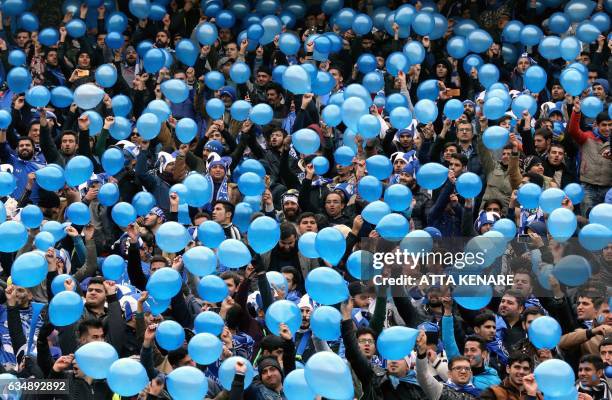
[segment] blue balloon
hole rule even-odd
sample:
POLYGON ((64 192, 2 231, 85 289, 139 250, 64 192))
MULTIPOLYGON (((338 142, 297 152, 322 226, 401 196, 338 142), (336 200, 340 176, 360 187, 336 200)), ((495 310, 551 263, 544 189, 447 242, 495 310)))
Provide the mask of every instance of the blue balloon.
POLYGON ((286 324, 291 332, 297 332, 300 327, 302 318, 300 310, 294 302, 287 300, 276 300, 268 308, 265 315, 265 322, 269 331, 278 336, 280 332, 280 324, 282 323, 286 324))
POLYGON ((377 67, 377 63, 376 58, 373 54, 367 53, 362 53, 357 60, 357 67, 359 71, 364 74, 375 71, 377 67))
POLYGON ((265 189, 265 184, 262 178, 256 174, 252 172, 248 172, 241 175, 238 179, 238 187, 241 193, 245 195, 254 196, 259 195, 263 193, 265 189))
POLYGON ((576 29, 576 37, 581 41, 588 44, 596 41, 598 37, 601 33, 599 29, 590 21, 582 21, 576 29))
POLYGON ((198 131, 198 127, 196 123, 193 119, 186 117, 180 119, 176 125, 175 131, 176 135, 180 142, 188 144, 194 139, 198 131))
POLYGON ((139 19, 146 19, 149 14, 151 6, 149 0, 129 0, 129 5, 128 3, 130 13, 139 19))
POLYGON ((177 294, 180 290, 182 282, 180 274, 175 270, 171 268, 161 268, 151 275, 146 285, 146 289, 149 293, 152 296, 157 300, 169 300, 177 294))
POLYGON ((562 283, 568 286, 572 286, 573 287, 583 285, 591 276, 592 272, 590 264, 584 257, 576 255, 569 255, 564 257, 555 264, 553 271, 554 276, 562 283))
POLYGON ((6 110, 0 110, 0 129, 7 129, 10 125, 12 121, 12 117, 10 113, 6 110))
POLYGON ((417 183, 422 187, 429 190, 433 190, 438 188, 442 186, 446 180, 448 175, 448 170, 449 169, 438 163, 430 162, 424 165, 418 170, 416 175, 417 183))
MULTIPOLYGON (((29 251, 31 252, 24 253, 17 257, 13 263, 11 270, 11 275, 13 284, 27 288, 33 287, 38 285, 45 280, 47 269, 47 262, 45 258, 41 253, 34 251, 29 251)), ((7 224, 6 222, 1 225, 7 224)))
POLYGON ((541 194, 542 190, 537 184, 533 183, 527 183, 520 187, 517 194, 517 198, 519 202, 524 208, 528 209, 532 209, 538 207, 540 194, 541 194))
POLYGON ((409 231, 409 224, 406 218, 399 214, 394 213, 385 215, 376 225, 376 230, 380 235, 383 239, 391 241, 399 241, 407 235, 409 231))
POLYGON ((589 213, 588 217, 590 223, 595 223, 603 225, 607 227, 612 226, 612 205, 607 203, 601 203, 593 207, 589 213))
POLYGON ((334 153, 334 158, 337 165, 343 166, 347 166, 351 165, 355 156, 355 152, 349 147, 345 145, 345 146, 338 147, 334 153))
POLYGON ((89 135, 94 136, 100 133, 103 127, 103 121, 101 116, 97 112, 92 110, 88 110, 82 114, 88 117, 90 122, 89 127, 89 135))
MULTIPOLYGON (((368 104, 360 97, 346 97, 341 107, 342 111, 342 118, 345 125, 354 132, 358 132, 359 128, 359 120, 361 116, 368 113, 368 104)), ((369 94, 364 88, 364 92, 369 96, 369 94)))
POLYGON ((262 37, 264 33, 264 29, 262 25, 259 23, 254 23, 250 25, 249 25, 247 29, 247 37, 248 39, 256 42, 262 37))
POLYGON ((370 32, 371 32, 373 26, 373 22, 371 18, 365 14, 361 13, 357 14, 352 22, 352 29, 355 34, 359 36, 362 36, 370 32))
POLYGON ((562 71, 560 78, 560 82, 565 91, 573 96, 577 96, 581 94, 587 87, 588 83, 585 74, 578 70, 574 68, 567 68, 562 71))
POLYGON ((169 79, 171 80, 164 81, 161 85, 161 90, 163 95, 167 98, 173 103, 181 103, 185 101, 189 96, 189 89, 183 80, 179 79, 169 79))
POLYGON ((482 188, 482 182, 479 176, 471 172, 464 172, 457 178, 456 185, 457 192, 464 198, 475 198, 481 192, 482 188))
POLYGON ((213 120, 221 118, 225 112, 225 106, 221 99, 214 98, 207 101, 205 106, 206 112, 213 120))
POLYGON ((505 103, 503 99, 498 97, 492 97, 484 101, 483 113, 487 119, 496 120, 501 118, 505 113, 508 107, 505 103))
POLYGON ((561 335, 561 328, 559 324, 555 319, 548 316, 542 316, 533 320, 528 329, 528 337, 530 342, 538 349, 554 349, 560 341, 561 335))
POLYGON ((154 138, 158 135, 161 128, 161 122, 157 116, 151 112, 144 112, 137 120, 136 127, 139 134, 144 140, 150 140, 154 138))
POLYGON ((316 79, 312 80, 312 88, 313 94, 320 95, 326 95, 330 93, 333 89, 336 84, 335 80, 331 74, 325 71, 317 71, 316 75, 316 79))
POLYGON ((375 155, 370 157, 366 161, 366 167, 368 175, 372 175, 380 180, 385 180, 390 176, 393 171, 393 167, 390 160, 386 157, 381 155, 375 155))
POLYGON ((338 11, 342 8, 344 4, 344 0, 324 0, 321 5, 322 9, 323 12, 328 15, 332 15, 338 11))
POLYGON ((176 56, 179 61, 187 66, 194 66, 198 56, 199 56, 199 48, 194 42, 189 39, 181 39, 177 44, 175 48, 175 52, 176 56))
POLYGON ((493 64, 488 63, 481 66, 478 71, 478 78, 481 84, 487 89, 494 83, 498 82, 499 78, 499 71, 497 67, 493 64))
POLYGON ((599 113, 603 112, 604 105, 602 101, 598 98, 594 96, 588 96, 581 101, 581 112, 586 116, 590 118, 596 118, 599 113))
POLYGON ((38 33, 38 39, 41 44, 48 47, 54 46, 59 40, 59 33, 57 29, 48 27, 49 28, 45 28, 38 33))
POLYGON ((59 327, 66 326, 74 323, 80 319, 83 312, 83 300, 80 295, 72 291, 62 291, 53 297, 49 305, 49 319, 52 324, 59 327))
POLYGON ((123 358, 116 361, 110 366, 106 379, 108 385, 113 392, 126 397, 134 396, 141 392, 147 385, 149 381, 145 368, 140 362, 130 358, 123 358))
POLYGON ((54 221, 48 221, 42 226, 41 230, 44 231, 49 232, 53 235, 55 243, 63 239, 66 235, 65 229, 65 225, 58 223, 60 222, 54 221))
POLYGON ((15 190, 16 186, 16 182, 15 178, 11 173, 2 171, 0 174, 0 196, 6 196, 11 194, 15 190))
POLYGON ((464 59, 463 64, 463 68, 466 73, 469 74, 472 70, 474 67, 477 71, 484 63, 484 61, 479 55, 475 54, 470 54, 464 59))
POLYGON ((71 90, 64 86, 57 86, 51 90, 51 102, 53 106, 60 108, 64 108, 69 106, 73 101, 73 94, 71 90))
POLYGON ((22 67, 13 67, 8 73, 6 79, 10 90, 15 93, 23 93, 27 91, 30 86, 32 80, 31 76, 29 72, 26 68, 22 67))
POLYGON ((325 340, 337 340, 340 336, 340 324, 342 319, 342 315, 336 308, 329 306, 322 306, 315 309, 310 318, 310 327, 313 333, 318 339, 325 340))
POLYGON ((478 24, 474 21, 470 19, 462 19, 454 26, 453 30, 455 34, 461 36, 466 37, 470 34, 469 33, 477 29, 478 29, 478 24))
POLYGON ((300 236, 298 243, 298 249, 305 257, 310 258, 319 258, 319 255, 316 249, 316 238, 317 234, 314 232, 307 232, 300 236))
POLYGON ((608 31, 610 27, 610 18, 608 14, 604 12, 599 12, 594 14, 593 14, 591 18, 591 22, 599 31, 604 32, 608 31))
POLYGON ((564 13, 560 12, 554 12, 548 19, 548 27, 551 32, 558 34, 562 34, 566 32, 569 28, 570 24, 570 20, 568 18, 564 13))
POLYGON ((137 217, 136 211, 133 206, 129 203, 125 202, 121 202, 114 205, 112 209, 111 214, 113 220, 118 226, 122 227, 126 227, 135 221, 137 217))
POLYGON ((111 147, 106 150, 103 154, 101 159, 104 170, 110 175, 114 175, 120 172, 123 168, 125 163, 123 152, 119 149, 115 147, 111 147))
POLYGON ((225 239, 219 246, 218 255, 220 263, 224 266, 230 268, 240 268, 250 263, 251 261, 251 255, 245 244, 235 239, 225 239))
POLYGON ((283 382, 283 391, 288 399, 297 400, 310 400, 315 399, 316 395, 313 391, 308 385, 305 378, 305 369, 297 369, 290 372, 285 378, 283 382))
POLYGON ((555 188, 550 188, 545 190, 540 194, 539 201, 539 207, 546 213, 550 213, 554 210, 560 207, 562 202, 565 197, 565 193, 561 189, 555 188))
POLYGON ((402 71, 407 74, 410 64, 408 57, 404 53, 400 52, 393 52, 387 57, 385 65, 388 73, 395 77, 398 76, 398 72, 402 71))
MULTIPOLYGON (((35 236, 34 245, 38 250, 45 251, 54 246, 55 242, 55 239, 53 234, 49 232, 45 231, 41 231, 35 236)), ((0 224, 0 231, 2 230, 0 224)))
POLYGON ((417 97, 419 100, 424 99, 429 99, 434 101, 438 98, 439 92, 439 84, 437 80, 433 79, 429 79, 424 81, 425 82, 420 83, 417 89, 417 97))
POLYGON ((255 211, 249 202, 244 201, 236 205, 235 209, 235 213, 232 219, 232 223, 237 226, 241 233, 246 233, 251 220, 251 216, 255 211))
POLYGON ((209 248, 202 246, 197 246, 186 251, 183 256, 183 262, 186 268, 193 274, 199 277, 209 275, 215 271, 217 264, 217 258, 214 252, 209 248))
POLYGON ((515 223, 511 220, 506 218, 502 218, 494 223, 492 230, 496 231, 501 232, 506 240, 508 241, 512 239, 516 236, 516 227, 515 223))
POLYGON ((535 65, 528 67, 525 73, 524 80, 525 87, 533 93, 537 93, 544 89, 546 85, 547 77, 546 71, 542 67, 535 65))
POLYGON ((90 159, 84 156, 79 155, 72 158, 66 165, 65 172, 64 172, 67 186, 76 187, 85 182, 90 178, 93 173, 93 165, 90 159))
POLYGON ((382 183, 375 176, 367 175, 360 179, 357 186, 357 192, 362 199, 369 202, 374 202, 380 198, 382 194, 382 183))
POLYGON ((39 207, 35 205, 28 205, 22 209, 20 215, 22 224, 26 227, 30 229, 38 228, 41 224, 43 219, 43 214, 39 207))
POLYGON ((475 53, 482 53, 487 51, 493 43, 493 40, 490 34, 486 31, 482 29, 475 29, 469 33, 467 37, 468 49, 475 53))
POLYGON ((108 47, 109 48, 114 50, 118 49, 122 47, 125 41, 124 37, 122 33, 113 31, 108 33, 105 38, 105 42, 108 47))
MULTIPOLYGON (((219 380, 223 388, 229 391, 231 390, 232 382, 234 381, 235 371, 235 366, 237 361, 241 361, 248 368, 245 374, 244 383, 244 387, 245 389, 249 387, 253 380, 254 374, 253 368, 250 362, 244 358, 237 356, 233 356, 223 361, 219 369, 219 380)), ((204 396, 202 395, 200 398, 204 396)))
POLYGON ((299 51, 301 44, 299 38, 294 34, 289 32, 285 32, 280 35, 279 40, 279 50, 286 55, 295 55, 299 51))
POLYGON ((280 228, 277 221, 267 216, 262 216, 255 219, 250 225, 248 230, 249 244, 254 251, 259 254, 265 253, 273 249, 280 239, 280 228))
POLYGON ((128 20, 127 16, 123 13, 119 11, 114 11, 116 12, 112 12, 106 21, 107 32, 123 32, 127 28, 128 20))
POLYGON ((553 60, 561 57, 561 51, 560 47, 561 43, 561 39, 556 36, 548 36, 542 39, 538 47, 540 54, 545 58, 549 60, 553 60))
POLYGON ((382 357, 388 360, 402 360, 405 356, 410 355, 415 345, 419 330, 402 326, 394 326, 389 328, 384 329, 377 339, 376 347, 382 357))
POLYGON ((184 249, 191 240, 192 240, 185 227, 177 222, 170 221, 162 224, 155 235, 157 245, 163 250, 170 253, 175 253, 184 249))
POLYGON ((13 66, 21 66, 25 64, 26 62, 26 54, 21 50, 11 50, 9 53, 8 60, 9 64, 13 66))
POLYGON ((565 208, 557 208, 550 213, 547 220, 547 225, 548 231, 556 241, 561 242, 567 241, 575 232, 577 225, 576 217, 573 212, 565 208))
POLYGON ((118 280, 123 274, 125 270, 125 260, 120 255, 112 254, 104 259, 102 266, 102 271, 103 275, 106 279, 113 280, 118 280))
POLYGON ((219 27, 220 28, 230 28, 234 25, 235 21, 235 17, 232 11, 230 10, 222 10, 215 16, 216 23, 219 27))
POLYGON ((90 221, 90 214, 89 207, 85 204, 81 202, 76 202, 69 205, 66 210, 66 216, 69 221, 76 225, 80 225, 82 226, 87 225, 90 221))
POLYGON ((579 241, 582 247, 590 251, 599 251, 612 242, 612 231, 608 227, 594 223, 590 223, 580 230, 579 235, 579 241))
POLYGON ((126 117, 130 112, 132 108, 132 104, 131 100, 127 95, 120 94, 113 97, 111 103, 114 116, 126 117))
POLYGON ((145 70, 150 73, 155 73, 159 71, 164 66, 165 62, 165 56, 162 50, 157 48, 151 48, 145 53, 143 61, 145 70))
POLYGON ((298 65, 292 65, 287 68, 283 73, 283 87, 287 90, 295 94, 303 94, 308 93, 311 89, 311 79, 308 73, 302 66, 298 65))
POLYGON ((212 311, 203 311, 197 315, 194 321, 194 329, 196 334, 205 333, 209 333, 216 336, 220 335, 222 333, 224 325, 224 320, 216 313, 212 311))
POLYGON ((421 123, 427 124, 436 120, 438 114, 438 110, 436 104, 431 100, 427 99, 423 99, 418 101, 414 108, 415 119, 421 123))
MULTIPOLYGON (((323 305, 333 305, 341 302, 347 299, 349 295, 348 288, 344 280, 340 274, 331 268, 327 267, 320 267, 311 271, 306 278, 306 289, 308 294, 314 301, 323 305)), ((317 246, 317 250, 321 253, 319 246, 317 246)), ((319 241, 319 236, 317 236, 317 244, 319 241)), ((326 229, 336 229, 334 228, 323 228, 326 229)))
POLYGON ((329 162, 326 157, 320 156, 316 156, 312 161, 313 167, 314 165, 315 174, 319 175, 323 175, 328 172, 329 168, 329 162))
POLYGON ((384 195, 384 200, 392 211, 404 211, 408 209, 411 205, 412 199, 412 193, 408 187, 404 185, 398 184, 394 184, 386 188, 384 195))
POLYGON ((304 128, 297 131, 292 134, 292 144, 295 149, 299 152, 306 155, 313 154, 319 149, 320 145, 320 139, 318 134, 313 130, 308 128, 304 128))
POLYGON ((65 274, 60 274, 62 275, 58 275, 52 280, 51 287, 51 292, 55 295, 61 292, 66 290, 64 285, 66 280, 70 279, 74 282, 73 291, 76 291, 76 286, 77 288, 78 283, 71 275, 65 274))
POLYGON ((93 108, 97 106, 102 100, 105 94, 105 92, 100 88, 90 83, 80 85, 75 89, 73 97, 74 103, 80 108, 88 110, 93 108))
POLYGON ((446 45, 446 49, 450 56, 456 59, 460 59, 466 56, 469 51, 467 40, 463 37, 459 36, 452 36, 448 41, 446 45))
MULTIPOLYGON (((30 12, 18 13, 21 14, 18 21, 21 28, 29 32, 39 31, 39 21, 38 17, 34 14, 30 12)), ((8 15, 10 14, 5 14, 8 15)))
POLYGON ((333 352, 323 351, 314 354, 308 360, 304 369, 304 374, 307 382, 312 391, 325 398, 344 399, 353 398, 354 394, 353 382, 350 369, 347 363, 339 356, 333 352))
POLYGON ((384 86, 384 77, 380 72, 374 71, 372 72, 368 72, 363 78, 362 82, 363 86, 367 89, 369 93, 377 93, 382 90, 383 90, 384 86))
POLYGON ((460 306, 469 310, 479 310, 487 306, 492 299, 493 291, 490 285, 477 286, 464 285, 460 286, 457 286, 453 292, 453 298, 460 306))
POLYGON ((377 136, 380 132, 381 126, 380 122, 378 118, 371 114, 365 114, 360 117, 358 124, 358 131, 364 139, 371 139, 377 136))
POLYGON ((412 28, 418 35, 425 36, 429 35, 433 30, 435 26, 434 18, 432 14, 428 12, 423 12, 421 11, 416 14, 412 22, 412 28))
POLYGON ((486 129, 482 137, 483 143, 488 149, 493 150, 498 150, 503 148, 507 143, 509 138, 509 134, 508 130, 500 126, 491 126, 486 129))
POLYGON ((434 27, 432 31, 429 35, 431 40, 436 40, 442 38, 447 31, 448 27, 448 20, 442 15, 436 12, 437 13, 433 13, 434 23, 434 27))
POLYGON ((219 276, 215 275, 206 275, 200 279, 198 286, 198 292, 201 298, 206 301, 214 303, 223 301, 228 295, 228 289, 226 284, 219 276))
POLYGON ((581 46, 579 41, 573 36, 569 36, 562 39, 559 47, 561 56, 564 60, 569 61, 574 61, 579 54, 581 50, 581 46))
POLYGON ((451 120, 457 120, 463 115, 464 109, 463 103, 459 100, 455 99, 451 99, 445 103, 443 112, 445 116, 451 120))
POLYGON ((209 365, 219 359, 223 351, 223 344, 216 336, 209 333, 199 333, 190 340, 188 344, 188 352, 191 357, 197 364, 204 365, 209 365))
POLYGON ((159 346, 163 349, 170 351, 175 350, 182 346, 185 339, 185 333, 183 328, 180 324, 175 321, 167 320, 160 323, 157 328, 155 334, 156 341, 159 346))
POLYGON ((507 23, 504 28, 502 32, 502 38, 505 42, 512 43, 516 43, 520 41, 521 32, 524 26, 520 21, 513 20, 507 23))
POLYGON ((249 118, 252 122, 258 125, 267 125, 272 121, 273 117, 273 110, 268 104, 264 103, 260 103, 251 108, 249 118))
POLYGON ((225 79, 223 74, 217 71, 211 71, 207 73, 206 73, 204 78, 206 86, 211 89, 214 90, 218 90, 225 85, 225 79))
POLYGON ((239 84, 244 83, 248 81, 251 74, 250 68, 246 63, 242 62, 235 62, 230 68, 230 76, 233 81, 239 84))
POLYGON ((82 346, 74 352, 75 360, 78 364, 79 368, 85 375, 95 379, 105 379, 108 375, 109 370, 112 364, 118 360, 118 355, 114 347, 108 343, 103 341, 93 341, 82 346))
POLYGON ((521 29, 520 36, 520 41, 523 45, 528 46, 534 46, 538 44, 543 36, 542 30, 538 27, 534 25, 526 25, 521 29))
POLYGON ((243 121, 248 119, 250 113, 251 107, 250 103, 243 100, 238 100, 232 104, 230 111, 232 118, 238 121, 243 121))
POLYGON ((98 194, 98 198, 101 205, 106 206, 111 206, 115 204, 119 199, 119 191, 118 186, 114 183, 104 183, 100 188, 98 194))
MULTIPOLYGON (((546 396, 560 396, 569 392, 573 389, 574 379, 574 372, 571 366, 564 361, 552 358, 554 359, 547 360, 538 365, 535 369, 534 374, 538 389, 543 392, 546 396)), ((571 398, 577 398, 577 393, 576 395, 571 398)))
POLYGON ((567 196, 574 205, 579 204, 581 203, 584 197, 584 192, 581 185, 577 183, 571 183, 567 185, 566 186, 563 190, 567 196))

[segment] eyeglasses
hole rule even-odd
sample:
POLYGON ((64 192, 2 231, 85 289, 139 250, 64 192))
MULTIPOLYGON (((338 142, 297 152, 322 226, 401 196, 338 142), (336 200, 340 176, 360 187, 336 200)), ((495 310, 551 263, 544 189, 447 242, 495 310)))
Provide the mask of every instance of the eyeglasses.
POLYGON ((457 367, 453 367, 452 369, 453 371, 464 372, 468 372, 472 369, 469 367, 463 367, 459 366, 457 367))
POLYGON ((374 340, 372 339, 359 339, 358 342, 360 344, 374 344, 374 340))

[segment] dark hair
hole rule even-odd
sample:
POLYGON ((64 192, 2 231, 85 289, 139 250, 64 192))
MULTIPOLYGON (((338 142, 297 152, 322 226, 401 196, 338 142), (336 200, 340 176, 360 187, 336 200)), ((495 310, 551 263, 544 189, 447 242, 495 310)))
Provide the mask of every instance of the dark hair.
POLYGON ((178 348, 178 349, 168 352, 168 361, 173 368, 177 367, 179 362, 185 358, 188 354, 186 350, 182 347, 178 348))
POLYGON ((29 141, 34 148, 35 144, 33 140, 33 139, 28 136, 20 136, 17 141, 17 143, 18 143, 25 140, 25 141, 29 141))
POLYGON ((456 147, 454 148, 459 149, 459 145, 455 142, 448 142, 444 144, 442 150, 443 148, 443 152, 450 147, 456 147))
POLYGON ((601 112, 597 114, 596 119, 596 123, 598 124, 605 121, 609 121, 611 118, 607 111, 603 112, 601 112))
POLYGON ((475 335, 470 335, 465 338, 465 343, 470 342, 477 342, 481 351, 487 351, 487 346, 486 342, 482 337, 475 335))
POLYGON ((234 209, 235 209, 233 204, 227 201, 223 200, 218 200, 214 202, 213 207, 217 205, 217 204, 221 204, 224 208, 226 213, 227 212, 231 212, 233 218, 234 214, 234 209))
POLYGON ((579 362, 582 363, 590 363, 594 366, 597 371, 605 369, 604 368, 604 363, 600 356, 591 354, 588 354, 581 357, 579 362))
POLYGON ((238 286, 240 282, 240 278, 238 274, 232 271, 224 271, 220 276, 221 279, 224 280, 232 279, 234 282, 235 286, 238 286))
POLYGON ((530 370, 533 371, 534 367, 534 361, 532 357, 531 358, 528 354, 521 352, 517 352, 512 354, 511 354, 508 359, 507 366, 511 367, 513 363, 520 363, 527 362, 529 365, 530 370))
POLYGON ((91 278, 88 283, 87 286, 88 287, 93 284, 97 284, 102 285, 104 284, 104 278, 100 276, 95 276, 91 278))
POLYGON ((155 238, 152 232, 147 231, 139 235, 141 239, 147 246, 152 247, 153 247, 155 242, 155 238))
POLYGON ((595 309, 598 309, 603 303, 605 299, 601 297, 600 293, 595 290, 589 289, 585 289, 587 290, 581 290, 577 293, 576 298, 577 299, 581 297, 585 297, 590 299, 592 302, 595 309))
POLYGON ((235 304, 227 311, 225 320, 226 324, 229 329, 234 329, 238 330, 241 323, 245 318, 242 307, 238 304, 235 304))
POLYGON ((64 136, 74 136, 76 141, 78 142, 78 134, 75 132, 71 130, 66 130, 61 133, 59 137, 59 139, 60 143, 64 136))
POLYGON ((495 322, 496 318, 494 314, 490 312, 483 312, 475 316, 473 322, 473 326, 475 327, 479 327, 485 324, 486 322, 491 321, 495 322))
POLYGON ((211 215, 209 213, 200 211, 201 212, 197 212, 193 217, 193 221, 200 218, 206 218, 209 220, 211 219, 211 215))
POLYGON ((460 355, 455 357, 454 357, 450 360, 448 364, 448 368, 452 370, 453 367, 456 362, 461 361, 467 361, 469 364, 470 360, 469 358, 465 356, 460 355))
POLYGON ((95 318, 92 318, 81 321, 78 325, 78 336, 81 337, 86 334, 89 330, 90 328, 97 329, 104 329, 104 326, 101 320, 95 318))
POLYGON ((519 306, 523 306, 525 302, 525 298, 524 297, 520 291, 516 289, 509 289, 504 292, 504 293, 502 297, 507 295, 510 296, 515 297, 519 306))
POLYGON ((316 221, 316 215, 312 212, 304 212, 299 215, 297 220, 298 224, 304 219, 307 218, 314 218, 316 221))
POLYGON ((601 348, 605 346, 609 346, 612 345, 612 336, 607 336, 609 337, 604 337, 604 338, 599 345, 598 349, 601 351, 601 348))
POLYGON ((522 176, 530 178, 529 179, 530 183, 534 183, 541 187, 543 187, 544 183, 544 179, 543 176, 533 172, 527 172, 522 176))
POLYGON ((528 316, 531 315, 535 315, 546 316, 546 312, 541 308, 537 306, 530 306, 525 309, 521 314, 520 318, 521 322, 526 322, 528 316))
POLYGON ((550 146, 551 148, 554 147, 561 148, 565 153, 565 146, 561 143, 557 141, 553 141, 550 146))
POLYGON ((449 156, 454 159, 459 160, 464 167, 467 166, 468 160, 467 156, 461 153, 454 153, 449 156))
POLYGON ((356 334, 356 338, 358 338, 364 335, 368 334, 372 336, 375 340, 377 337, 376 332, 372 329, 368 327, 361 327, 357 329, 356 334))
POLYGON ((540 135, 538 136, 542 136, 545 140, 552 140, 553 136, 553 134, 548 128, 544 127, 537 129, 534 134, 534 137, 540 135))
POLYGON ((282 222, 280 226, 280 239, 282 240, 287 239, 292 236, 296 236, 297 238, 297 232, 295 227, 292 223, 288 222, 282 222))
POLYGON ((286 266, 281 268, 281 273, 285 273, 292 274, 293 276, 293 280, 294 284, 299 286, 301 283, 301 278, 299 273, 296 267, 292 266, 286 266))
MULTIPOLYGON (((528 275, 531 283, 533 284, 534 280, 534 278, 530 270, 524 267, 524 261, 521 267, 514 269, 513 267, 512 271, 514 275, 519 274, 528 275)), ((521 260, 519 259, 518 259, 519 261, 521 260)))
POLYGON ((486 210, 486 209, 489 205, 494 203, 497 204, 502 210, 504 207, 502 201, 496 198, 491 198, 493 199, 489 199, 483 202, 483 204, 482 208, 486 210))
POLYGON ((149 264, 151 265, 155 262, 160 262, 164 263, 164 267, 168 267, 169 265, 168 261, 165 257, 157 255, 152 257, 149 264))

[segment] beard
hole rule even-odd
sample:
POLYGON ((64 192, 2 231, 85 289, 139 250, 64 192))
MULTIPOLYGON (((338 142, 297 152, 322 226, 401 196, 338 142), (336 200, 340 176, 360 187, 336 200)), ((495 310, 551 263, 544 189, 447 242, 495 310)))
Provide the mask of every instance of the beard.
POLYGON ((34 154, 33 151, 23 150, 18 153, 20 159, 27 161, 32 159, 34 154))

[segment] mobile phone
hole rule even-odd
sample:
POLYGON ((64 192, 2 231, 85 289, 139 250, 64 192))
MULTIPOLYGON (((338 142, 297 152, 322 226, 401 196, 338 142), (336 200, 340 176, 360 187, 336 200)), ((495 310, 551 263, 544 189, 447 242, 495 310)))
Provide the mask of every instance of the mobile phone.
POLYGON ((460 96, 460 89, 447 89, 447 95, 452 97, 456 97, 460 96))
POLYGON ((77 77, 81 78, 82 77, 88 77, 90 75, 90 71, 89 70, 77 69, 77 77))
POLYGON ((523 243, 527 244, 531 243, 531 237, 527 234, 520 234, 517 239, 518 244, 519 243, 523 243))

